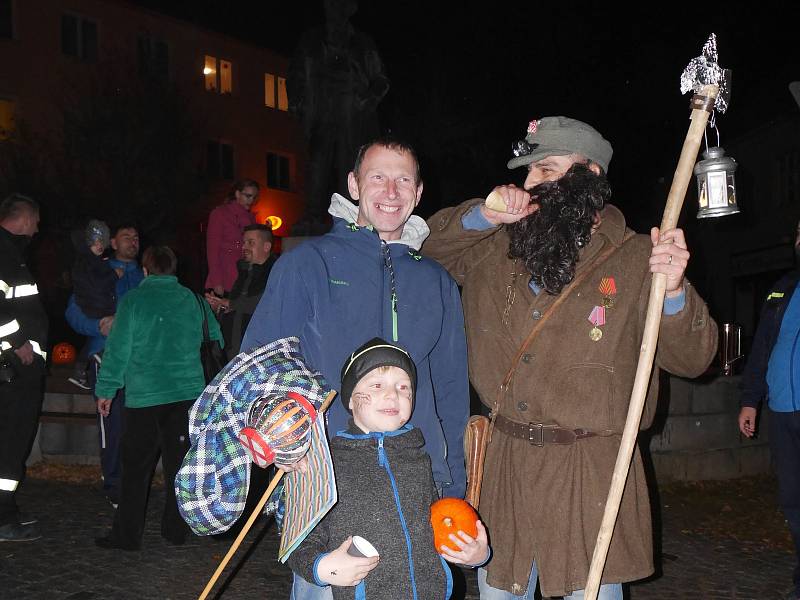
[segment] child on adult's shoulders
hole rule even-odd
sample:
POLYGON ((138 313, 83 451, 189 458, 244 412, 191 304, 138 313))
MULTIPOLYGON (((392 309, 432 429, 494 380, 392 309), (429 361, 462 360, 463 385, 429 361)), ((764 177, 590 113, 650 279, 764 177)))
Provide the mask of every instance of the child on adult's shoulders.
POLYGON ((476 521, 477 535, 474 539, 461 531, 451 539, 459 551, 435 549, 430 521, 430 506, 438 497, 421 431, 408 424, 413 408, 417 369, 406 351, 379 338, 375 338, 351 354, 342 371, 341 398, 352 415, 348 430, 338 431, 330 442, 337 482, 338 502, 289 558, 289 565, 305 582, 296 577, 293 597, 302 600, 302 588, 311 581, 318 586, 330 585, 335 599, 366 598, 449 598, 452 591, 451 571, 444 561, 475 567, 483 565, 491 557, 486 532, 480 520, 476 521), (354 535, 367 541, 377 550, 378 556, 363 556, 351 548, 354 535))

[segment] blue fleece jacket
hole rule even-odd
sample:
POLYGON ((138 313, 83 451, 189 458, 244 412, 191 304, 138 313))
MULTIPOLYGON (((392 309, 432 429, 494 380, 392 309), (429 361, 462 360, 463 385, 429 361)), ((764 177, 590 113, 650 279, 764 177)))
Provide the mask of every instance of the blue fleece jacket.
MULTIPOLYGON (((322 237, 305 242, 282 255, 273 268, 264 294, 251 320, 242 344, 242 350, 247 351, 283 337, 298 336, 302 353, 309 364, 320 371, 334 389, 340 389, 340 369, 352 351, 376 336, 396 342, 410 353, 417 366, 417 391, 411 423, 423 432, 426 450, 431 457, 434 480, 442 486, 444 495, 463 497, 466 485, 463 445, 463 434, 469 414, 469 398, 464 323, 459 291, 451 277, 437 262, 420 256, 417 250, 429 232, 422 218, 414 217, 407 224, 400 241, 385 244, 371 228, 354 226, 356 208, 341 196, 334 195, 330 212, 335 216, 333 230, 322 237), (396 301, 392 301, 393 284, 396 301)), ((328 432, 335 432, 347 428, 349 414, 340 400, 328 410, 328 432)))
MULTIPOLYGON (((107 338, 101 334, 99 327, 100 319, 91 318, 86 316, 75 301, 74 295, 70 295, 65 313, 65 317, 70 326, 77 332, 87 337, 87 351, 89 356, 104 349, 107 338)), ((116 281, 116 289, 117 307, 127 292, 138 286, 144 277, 143 272, 136 261, 121 261, 115 258, 110 258, 109 262, 110 268, 122 268, 123 276, 116 281)))

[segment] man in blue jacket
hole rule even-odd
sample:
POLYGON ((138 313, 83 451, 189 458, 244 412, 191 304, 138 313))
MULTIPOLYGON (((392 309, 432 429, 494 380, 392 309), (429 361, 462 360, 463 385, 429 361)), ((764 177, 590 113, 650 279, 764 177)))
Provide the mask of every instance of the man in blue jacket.
MULTIPOLYGON (((105 417, 98 413, 98 422, 100 430, 100 454, 104 493, 115 508, 118 503, 120 478, 119 444, 122 433, 122 407, 124 403, 124 387, 116 395, 109 415, 105 417)), ((116 285, 116 301, 118 305, 124 295, 139 284, 144 276, 142 270, 136 261, 139 251, 139 242, 138 231, 134 225, 125 223, 115 226, 111 232, 111 245, 115 255, 109 259, 109 266, 117 271, 118 279, 116 285)), ((66 320, 75 331, 87 337, 87 351, 89 358, 99 354, 105 347, 106 339, 114 320, 114 314, 98 319, 87 317, 76 303, 74 296, 70 296, 65 314, 66 320)), ((90 362, 89 377, 93 390, 96 379, 98 365, 95 359, 90 362)))
MULTIPOLYGON (((438 263, 419 255, 419 248, 430 231, 423 219, 412 214, 423 192, 417 158, 411 146, 384 138, 361 147, 348 180, 348 190, 358 207, 340 195, 333 194, 329 210, 334 222, 332 230, 322 237, 308 241, 282 255, 273 268, 265 292, 251 320, 241 347, 244 352, 286 336, 299 337, 301 351, 308 363, 321 372, 333 388, 340 389, 340 369, 349 351, 378 336, 407 349, 418 368, 416 405, 410 423, 422 431, 431 460, 434 480, 444 496, 464 497, 466 483, 462 435, 470 412, 464 326, 459 291, 454 281, 438 263)), ((349 415, 341 402, 333 403, 327 414, 329 435, 347 428, 349 415)), ((316 598, 314 590, 301 592, 295 583, 295 598, 316 598)))
MULTIPOLYGON (((795 270, 776 283, 768 294, 754 339, 751 354, 743 374, 742 385, 741 411, 738 419, 740 431, 748 438, 754 436, 757 411, 760 403, 766 399, 769 412, 769 440, 779 484, 779 501, 792 535, 798 562, 793 576, 794 590, 790 598, 800 600, 800 344, 800 293, 796 293, 800 279, 800 270, 795 270)), ((795 252, 800 260, 800 224, 795 241, 795 252)))

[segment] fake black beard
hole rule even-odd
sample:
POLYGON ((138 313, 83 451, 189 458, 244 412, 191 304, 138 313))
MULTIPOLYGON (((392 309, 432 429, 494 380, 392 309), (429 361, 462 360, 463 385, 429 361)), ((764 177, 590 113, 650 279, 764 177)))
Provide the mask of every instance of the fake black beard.
POLYGON ((508 258, 522 260, 531 275, 531 282, 553 296, 559 294, 574 278, 580 250, 589 242, 596 212, 601 210, 610 197, 611 191, 605 176, 596 174, 584 164, 575 163, 558 181, 542 183, 531 190, 532 201, 540 206, 537 211, 507 228, 510 238, 508 258))

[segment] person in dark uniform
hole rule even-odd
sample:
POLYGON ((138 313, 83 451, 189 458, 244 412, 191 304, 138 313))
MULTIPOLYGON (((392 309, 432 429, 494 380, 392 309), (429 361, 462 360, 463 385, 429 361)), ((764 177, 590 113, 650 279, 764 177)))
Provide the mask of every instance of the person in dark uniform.
POLYGON ((45 351, 48 322, 38 294, 38 288, 25 262, 24 251, 33 235, 38 232, 39 206, 33 199, 13 193, 0 204, 0 343, 7 375, 0 384, 0 542, 31 541, 42 537, 36 520, 21 514, 16 503, 16 492, 25 475, 25 463, 36 431, 42 400, 42 388, 46 355, 45 351))

